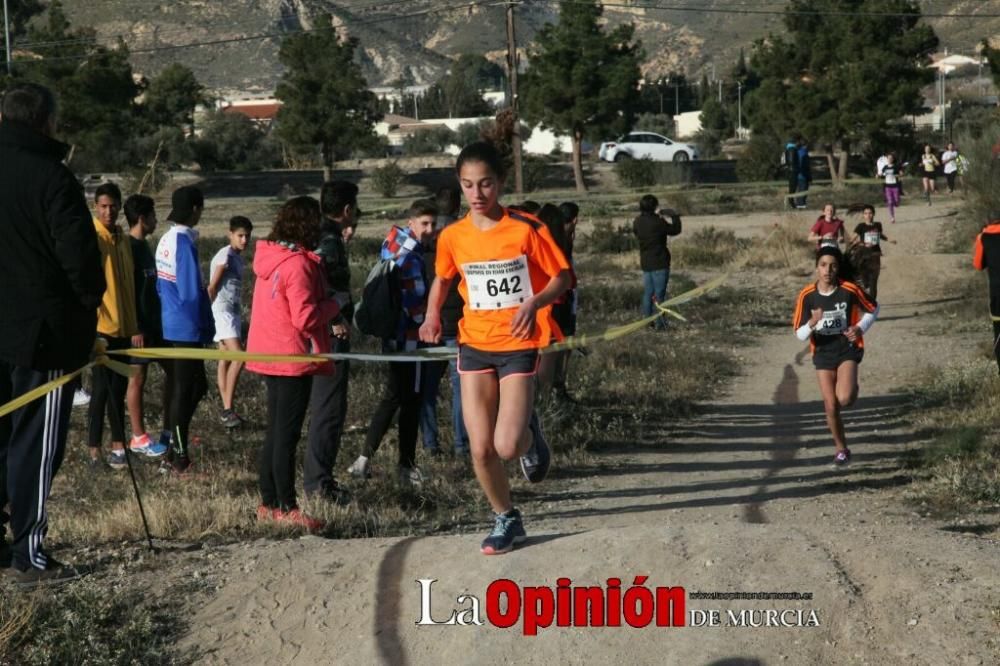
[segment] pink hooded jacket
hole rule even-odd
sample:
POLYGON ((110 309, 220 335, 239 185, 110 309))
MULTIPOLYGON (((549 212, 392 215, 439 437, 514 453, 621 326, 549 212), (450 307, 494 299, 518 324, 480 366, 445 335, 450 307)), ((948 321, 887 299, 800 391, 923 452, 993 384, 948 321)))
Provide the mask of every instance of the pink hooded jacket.
MULTIPOLYGON (((314 253, 281 243, 259 239, 256 244, 253 268, 256 277, 252 305, 252 314, 247 345, 247 352, 283 354, 329 353, 331 348, 328 324, 340 311, 336 301, 326 298, 326 283, 321 266, 321 259, 314 253)), ((333 362, 313 363, 247 362, 247 370, 263 375, 294 376, 334 373, 333 362)))

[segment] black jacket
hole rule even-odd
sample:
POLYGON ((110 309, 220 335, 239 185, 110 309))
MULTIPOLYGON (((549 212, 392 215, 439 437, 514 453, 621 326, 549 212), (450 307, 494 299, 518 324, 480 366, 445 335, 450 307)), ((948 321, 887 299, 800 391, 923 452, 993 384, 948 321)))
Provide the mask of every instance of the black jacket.
POLYGON ((93 221, 81 186, 70 170, 61 162, 69 147, 16 122, 0 122, 0 292, 0 359, 18 366, 41 370, 74 370, 87 363, 96 335, 97 310, 106 287, 93 221))
POLYGON ((671 262, 670 252, 667 248, 667 238, 681 233, 682 223, 679 215, 671 211, 666 211, 672 220, 666 219, 655 213, 642 213, 633 221, 633 230, 639 242, 640 260, 641 270, 645 272, 669 269, 671 262))
POLYGON ((341 227, 334 221, 328 218, 324 218, 321 227, 321 236, 316 253, 322 258, 324 270, 327 279, 328 297, 346 299, 346 303, 341 308, 341 313, 349 323, 353 318, 354 307, 351 295, 351 272, 347 247, 343 240, 341 227))

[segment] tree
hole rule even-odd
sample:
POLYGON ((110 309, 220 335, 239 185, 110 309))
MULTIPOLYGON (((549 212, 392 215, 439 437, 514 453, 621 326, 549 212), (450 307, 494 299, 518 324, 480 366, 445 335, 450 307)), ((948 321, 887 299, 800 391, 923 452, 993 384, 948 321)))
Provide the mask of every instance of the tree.
POLYGON ((995 86, 1000 87, 1000 50, 992 48, 988 40, 984 39, 981 44, 981 56, 986 59, 991 77, 995 86))
POLYGON ((215 170, 254 169, 273 166, 276 160, 275 156, 266 154, 264 143, 266 135, 251 119, 241 113, 217 111, 210 114, 206 120, 201 137, 194 142, 194 155, 202 169, 209 171, 215 170))
POLYGON ((179 63, 172 63, 164 68, 157 76, 150 81, 146 90, 144 107, 149 121, 158 126, 177 127, 193 125, 193 116, 196 105, 208 103, 204 88, 199 82, 191 69, 179 63))
POLYGON ((631 127, 639 97, 641 46, 633 41, 634 27, 628 23, 606 32, 601 23, 602 6, 594 0, 560 0, 559 23, 545 25, 537 35, 529 56, 530 66, 522 78, 522 111, 525 118, 561 133, 569 134, 572 138, 574 175, 578 192, 586 191, 582 168, 581 145, 585 137, 594 141, 624 133, 631 127))
POLYGON ((45 84, 55 92, 59 100, 59 119, 60 133, 77 148, 74 159, 74 167, 104 170, 118 170, 135 159, 132 140, 137 131, 135 99, 139 90, 134 80, 127 46, 120 39, 115 49, 109 49, 97 44, 95 31, 90 28, 72 29, 59 0, 54 0, 49 8, 46 23, 28 29, 30 41, 40 46, 32 48, 35 58, 18 59, 15 72, 18 76, 45 84))
POLYGON ((761 85, 745 101, 745 109, 754 132, 764 132, 776 139, 787 139, 794 131, 803 134, 807 139, 830 144, 828 155, 835 186, 840 186, 847 175, 847 162, 851 147, 871 139, 895 118, 919 112, 923 104, 921 89, 934 78, 932 71, 919 65, 927 62, 938 41, 931 27, 922 23, 919 5, 911 0, 791 0, 783 19, 789 34, 756 41, 750 65, 761 77, 761 85), (835 169, 833 151, 839 152, 839 166, 835 169))
MULTIPOLYGON (((355 38, 340 40, 335 29, 331 28, 287 36, 280 47, 279 58, 286 69, 276 91, 276 96, 284 103, 277 116, 277 130, 279 136, 294 146, 319 145, 324 167, 324 179, 330 179, 334 160, 351 155, 351 151, 372 134, 374 123, 381 118, 376 97, 367 88, 367 83, 354 57, 359 44, 355 38)), ((332 26, 330 16, 325 14, 317 20, 316 25, 332 26)))
POLYGON ((463 54, 455 61, 448 74, 439 84, 443 92, 448 117, 475 117, 493 114, 493 107, 482 98, 482 91, 487 88, 496 87, 503 77, 502 69, 481 55, 463 54))

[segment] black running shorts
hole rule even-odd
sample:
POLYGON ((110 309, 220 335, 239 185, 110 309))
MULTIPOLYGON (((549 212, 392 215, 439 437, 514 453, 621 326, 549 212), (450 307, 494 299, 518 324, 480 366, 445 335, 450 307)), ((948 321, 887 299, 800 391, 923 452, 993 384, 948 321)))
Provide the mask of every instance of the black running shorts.
POLYGON ((856 348, 852 345, 842 347, 836 351, 825 351, 821 349, 817 350, 813 357, 813 363, 816 370, 835 370, 843 363, 849 361, 853 361, 860 364, 863 358, 864 350, 856 348))
POLYGON ((460 374, 478 374, 495 373, 499 381, 512 376, 534 376, 537 372, 540 357, 536 349, 521 350, 508 352, 494 352, 479 350, 466 345, 460 345, 457 368, 460 374))

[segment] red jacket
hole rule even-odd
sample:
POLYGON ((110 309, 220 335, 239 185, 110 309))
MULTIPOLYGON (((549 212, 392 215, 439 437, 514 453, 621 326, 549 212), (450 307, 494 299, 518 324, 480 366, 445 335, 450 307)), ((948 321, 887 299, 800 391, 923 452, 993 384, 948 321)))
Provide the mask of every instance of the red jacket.
MULTIPOLYGON (((337 302, 326 297, 326 284, 320 257, 314 253, 281 243, 260 239, 256 244, 253 268, 256 277, 247 347, 247 352, 282 354, 329 353, 331 349, 329 323, 340 312, 337 302)), ((247 370, 264 375, 291 376, 333 373, 334 367, 330 361, 316 364, 251 361, 247 363, 247 370)))

